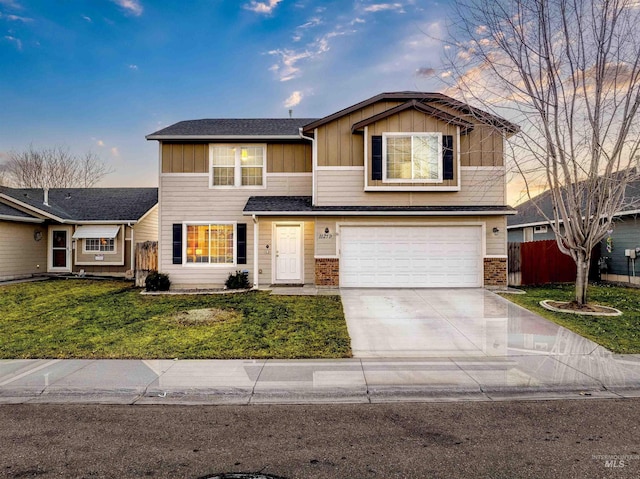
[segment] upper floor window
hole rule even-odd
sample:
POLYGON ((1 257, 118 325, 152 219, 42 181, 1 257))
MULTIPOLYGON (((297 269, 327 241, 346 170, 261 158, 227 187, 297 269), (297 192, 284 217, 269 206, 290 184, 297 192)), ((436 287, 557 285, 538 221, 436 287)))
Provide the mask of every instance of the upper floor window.
POLYGON ((382 136, 383 143, 382 147, 383 152, 384 182, 443 182, 443 164, 442 157, 443 153, 441 133, 387 133, 382 136))
POLYGON ((264 186, 265 168, 266 157, 265 153, 266 149, 264 145, 211 145, 211 186, 215 187, 222 186, 232 187, 249 186, 259 187, 264 186))

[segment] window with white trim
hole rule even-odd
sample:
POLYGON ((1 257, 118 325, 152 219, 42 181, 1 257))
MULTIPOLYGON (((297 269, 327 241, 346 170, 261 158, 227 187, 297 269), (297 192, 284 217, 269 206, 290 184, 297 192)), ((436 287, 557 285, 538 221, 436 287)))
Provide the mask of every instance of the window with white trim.
POLYGON ((190 264, 235 265, 235 225, 231 223, 222 223, 218 224, 186 224, 186 240, 185 263, 190 264))
POLYGON ((115 252, 115 238, 84 238, 84 251, 93 253, 94 252, 115 252))
POLYGON ((383 181, 390 182, 441 182, 443 178, 443 156, 442 133, 432 132, 434 133, 386 133, 382 135, 383 145, 383 181))
POLYGON ((211 154, 211 178, 210 183, 212 187, 264 187, 265 179, 266 147, 263 145, 220 145, 216 144, 211 146, 210 152, 211 154))
POLYGON ((535 226, 533 231, 535 235, 536 234, 542 234, 547 233, 548 229, 549 228, 545 225, 537 225, 539 226, 535 226))

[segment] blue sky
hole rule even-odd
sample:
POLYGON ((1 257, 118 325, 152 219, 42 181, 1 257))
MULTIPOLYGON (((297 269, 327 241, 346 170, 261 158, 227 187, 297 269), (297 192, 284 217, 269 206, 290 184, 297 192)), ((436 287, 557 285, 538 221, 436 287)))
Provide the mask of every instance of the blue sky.
POLYGON ((290 108, 297 117, 322 117, 384 91, 409 90, 435 91, 442 86, 429 70, 439 69, 442 47, 434 38, 440 36, 448 13, 447 3, 424 0, 347 0, 325 1, 297 0, 195 0, 191 1, 147 0, 0 0, 0 160, 9 150, 21 150, 28 146, 68 146, 74 153, 95 152, 115 171, 98 186, 157 186, 157 142, 147 142, 144 136, 177 121, 200 118, 287 117, 290 108))

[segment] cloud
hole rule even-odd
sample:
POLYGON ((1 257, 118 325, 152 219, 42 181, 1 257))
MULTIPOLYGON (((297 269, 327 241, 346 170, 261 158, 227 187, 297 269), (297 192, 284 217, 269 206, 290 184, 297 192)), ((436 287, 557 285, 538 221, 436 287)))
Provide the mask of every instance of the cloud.
POLYGON ((295 91, 286 99, 284 104, 285 108, 290 108, 298 105, 301 101, 303 97, 303 94, 299 91, 295 91))
POLYGON ((110 149, 111 155, 115 157, 119 157, 120 155, 119 151, 117 147, 113 147, 110 149))
POLYGON ((422 67, 416 69, 416 76, 422 77, 425 78, 429 78, 435 75, 436 71, 434 68, 422 67))
POLYGON ((33 19, 31 18, 25 17, 9 14, 4 14, 0 12, 0 18, 3 18, 10 21, 19 21, 24 23, 28 23, 33 21, 33 19))
POLYGON ((100 147, 104 147, 105 145, 104 141, 100 140, 97 140, 96 144, 100 147))
POLYGON ((110 0, 125 10, 129 13, 135 16, 140 16, 143 12, 143 8, 139 1, 140 0, 110 0))
POLYGON ((90 23, 94 22, 92 20, 89 16, 83 15, 82 14, 82 18, 89 23, 90 23))
POLYGON ((398 3, 384 3, 380 4, 375 4, 364 7, 365 12, 374 12, 384 11, 395 10, 399 13, 405 13, 405 11, 402 4, 398 3))
POLYGON ((17 49, 21 52, 23 48, 22 41, 19 39, 9 35, 6 35, 4 38, 10 42, 15 44, 17 49))
POLYGON ((128 68, 131 70, 137 71, 138 70, 138 66, 134 64, 130 64, 129 66, 128 64, 128 68))
POLYGON ((0 0, 0 5, 4 6, 8 8, 17 9, 22 9, 22 7, 19 3, 14 0, 0 0))
POLYGON ((269 68, 269 70, 277 74, 281 82, 288 81, 298 77, 301 73, 301 69, 299 65, 300 61, 315 59, 330 50, 330 40, 336 37, 351 34, 356 30, 334 30, 316 38, 313 42, 309 43, 304 49, 278 49, 269 51, 268 55, 280 56, 280 61, 269 68))
POLYGON ((258 13, 267 14, 271 14, 273 11, 282 0, 268 0, 265 2, 260 2, 255 0, 251 0, 250 4, 245 4, 242 8, 258 13))
POLYGON ((280 62, 270 67, 270 70, 278 74, 280 81, 288 81, 298 76, 300 69, 297 65, 298 62, 304 59, 311 57, 312 53, 308 51, 295 51, 287 49, 282 50, 278 49, 267 52, 271 55, 280 56, 280 62))

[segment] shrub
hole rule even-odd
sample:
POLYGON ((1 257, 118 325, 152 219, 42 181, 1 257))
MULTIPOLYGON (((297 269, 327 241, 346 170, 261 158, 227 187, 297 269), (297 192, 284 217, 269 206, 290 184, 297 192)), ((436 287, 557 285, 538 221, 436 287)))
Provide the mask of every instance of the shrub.
POLYGON ((225 283, 226 289, 250 289, 250 284, 248 278, 248 273, 240 271, 236 271, 236 274, 230 273, 225 283))
POLYGON ((151 271, 147 276, 145 280, 145 287, 146 291, 169 291, 171 283, 167 274, 160 273, 156 271, 151 271))

